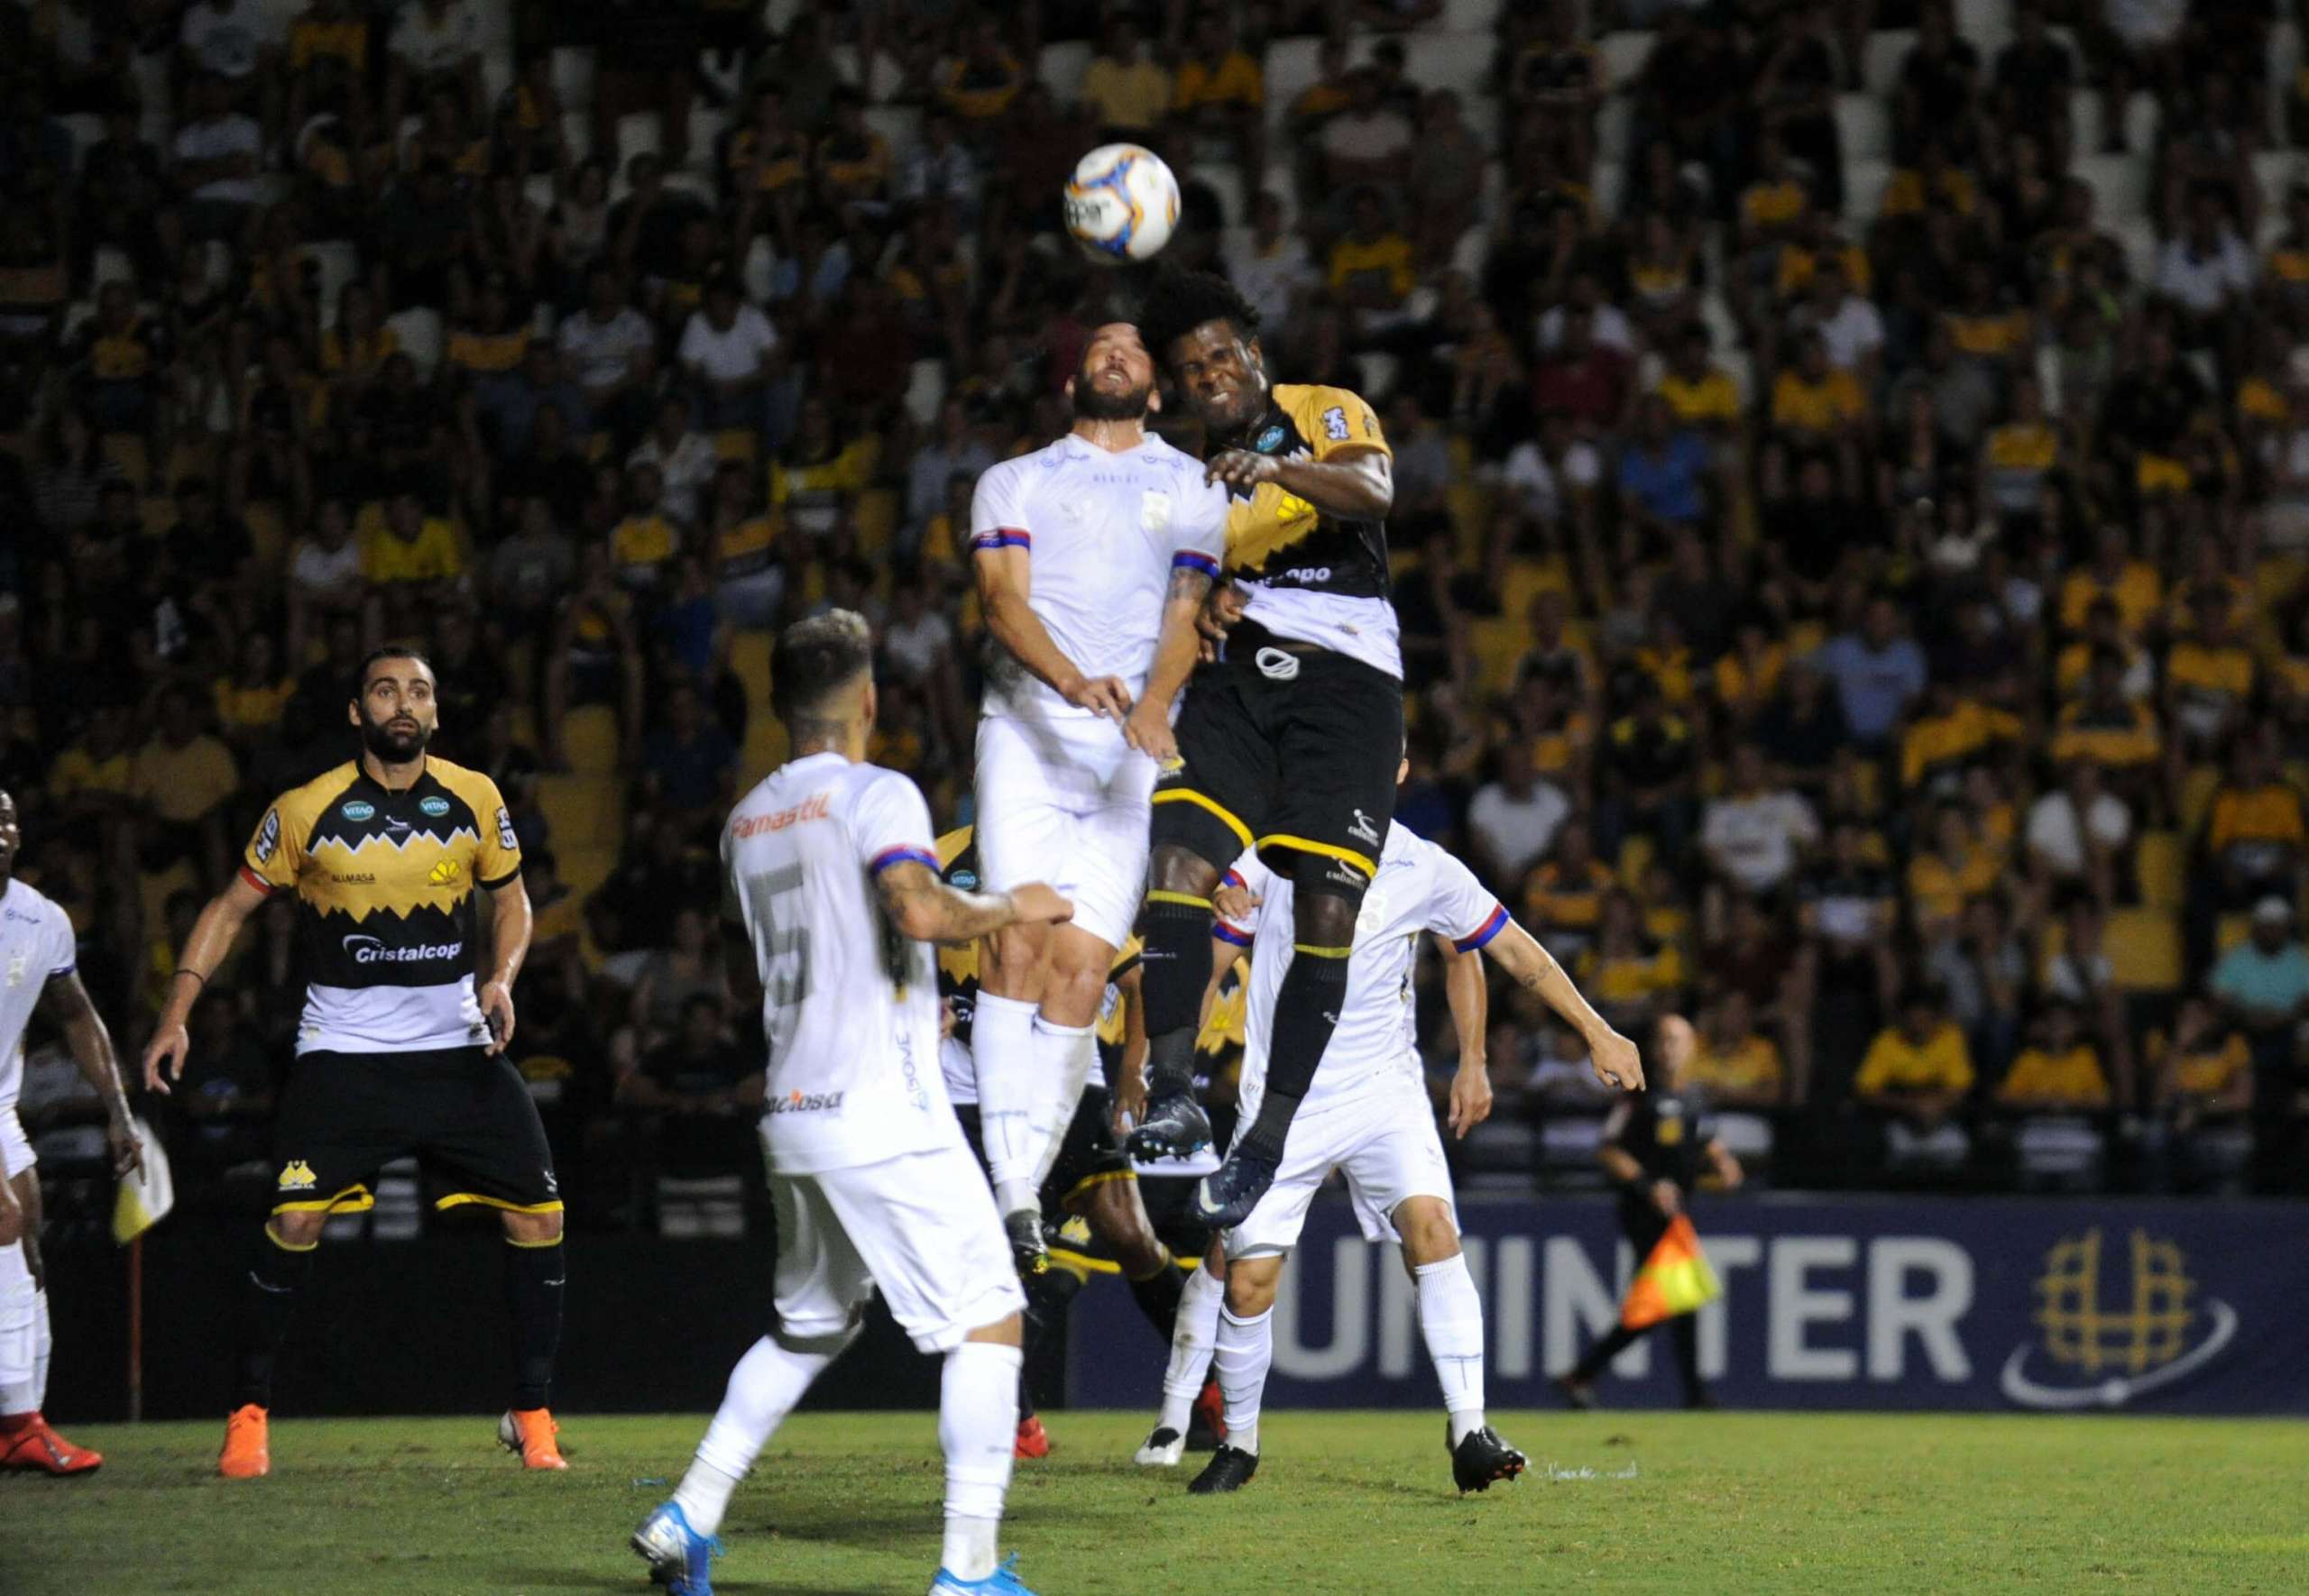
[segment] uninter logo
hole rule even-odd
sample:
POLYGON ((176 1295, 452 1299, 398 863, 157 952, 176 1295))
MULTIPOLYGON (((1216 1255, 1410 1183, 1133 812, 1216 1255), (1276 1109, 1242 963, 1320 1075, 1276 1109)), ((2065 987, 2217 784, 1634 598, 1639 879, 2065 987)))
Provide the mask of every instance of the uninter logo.
POLYGON ((821 793, 801 803, 767 815, 749 816, 735 821, 731 827, 731 837, 743 839, 760 833, 780 830, 799 823, 828 818, 830 811, 830 793, 821 793))
POLYGON ((765 1106, 765 1113, 771 1114, 833 1111, 840 1108, 845 1096, 843 1090, 826 1093, 806 1094, 796 1089, 784 1097, 768 1100, 765 1106))
POLYGON ((347 935, 343 940, 343 947, 356 965, 363 966, 381 963, 411 963, 458 958, 463 952, 463 942, 436 944, 421 943, 400 947, 390 947, 375 937, 364 935, 347 935))

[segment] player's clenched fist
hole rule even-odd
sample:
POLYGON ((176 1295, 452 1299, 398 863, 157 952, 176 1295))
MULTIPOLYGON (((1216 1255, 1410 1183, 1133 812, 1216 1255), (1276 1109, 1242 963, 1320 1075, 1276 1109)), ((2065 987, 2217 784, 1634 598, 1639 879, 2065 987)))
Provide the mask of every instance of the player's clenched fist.
POLYGON ((1010 890, 1009 898, 1017 921, 1021 922, 1065 922, 1073 917, 1073 904, 1053 888, 1041 883, 1030 883, 1010 890))
POLYGON ((1633 1041, 1614 1031, 1607 1031, 1604 1037, 1591 1041, 1591 1063, 1597 1079, 1605 1085, 1630 1091, 1643 1089, 1645 1082, 1638 1048, 1633 1041))

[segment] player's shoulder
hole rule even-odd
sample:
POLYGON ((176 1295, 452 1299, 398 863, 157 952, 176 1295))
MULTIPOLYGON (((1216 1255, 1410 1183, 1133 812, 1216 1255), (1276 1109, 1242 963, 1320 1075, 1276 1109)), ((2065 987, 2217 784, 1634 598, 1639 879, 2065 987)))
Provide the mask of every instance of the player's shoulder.
POLYGON ((1328 432, 1338 441, 1339 427, 1349 423, 1370 427, 1375 439, 1375 425, 1371 406, 1360 394, 1342 387, 1321 384, 1276 384, 1272 391, 1274 400, 1295 423, 1311 442, 1328 432))
POLYGON ((327 770, 305 783, 277 794, 272 806, 286 823, 306 828, 359 780, 362 773, 358 761, 348 760, 327 770))
POLYGON ((952 882, 959 868, 974 870, 974 826, 964 824, 937 837, 934 846, 938 857, 941 873, 952 882))
POLYGON ((501 803, 501 798, 492 779, 483 773, 446 760, 428 756, 426 761, 426 775, 450 795, 471 810, 476 819, 487 819, 501 803))
POLYGON ((34 924, 52 929, 61 926, 69 934, 71 929, 69 913, 62 906, 18 876, 11 879, 0 894, 0 923, 34 924))

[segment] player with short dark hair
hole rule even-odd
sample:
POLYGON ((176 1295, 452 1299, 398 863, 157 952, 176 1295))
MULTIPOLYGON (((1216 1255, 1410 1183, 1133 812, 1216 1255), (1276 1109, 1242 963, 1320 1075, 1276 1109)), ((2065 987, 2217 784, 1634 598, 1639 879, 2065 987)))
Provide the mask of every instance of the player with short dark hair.
POLYGON ((280 796, 265 812, 235 879, 206 906, 175 965, 168 1003, 143 1058, 146 1087, 164 1094, 181 1075, 190 1048, 185 1021, 249 916, 276 890, 296 893, 300 959, 308 984, 294 1064, 282 1092, 274 1133, 281 1169, 262 1253, 246 1277, 233 1407, 218 1470, 235 1479, 269 1473, 269 1416, 276 1357, 329 1215, 370 1208, 376 1169, 410 1153, 455 1182, 437 1207, 479 1205, 500 1211, 516 1376, 498 1438, 530 1469, 563 1469, 547 1399, 561 1329, 565 1279, 562 1203, 543 1126, 522 1079, 502 1053, 515 1029, 512 988, 529 949, 532 920, 511 817, 490 778, 427 753, 438 724, 435 673, 414 648, 378 648, 363 661, 346 715, 361 744, 356 757, 280 796), (487 894, 489 978, 475 987, 477 905, 487 894))
POLYGON ((1393 500, 1391 453, 1373 410, 1358 394, 1326 386, 1269 385, 1256 312, 1229 283, 1208 274, 1171 273, 1156 280, 1139 323, 1207 434, 1207 475, 1230 493, 1220 623, 1229 628, 1219 656, 1198 668, 1194 628, 1167 625, 1146 689, 1126 729, 1164 766, 1154 799, 1150 885, 1144 916, 1150 1076, 1148 1115, 1131 1138, 1134 1153, 1185 1155, 1210 1140, 1209 1120, 1191 1095, 1192 1052, 1200 999, 1210 973, 1213 892, 1224 870, 1247 848, 1295 886, 1295 951, 1276 1002, 1265 1096, 1256 1117, 1239 1128, 1224 1164, 1198 1188, 1199 1218, 1217 1227, 1240 1224, 1274 1179, 1285 1135, 1344 1009, 1356 921, 1387 837, 1403 726, 1401 659, 1384 523, 1393 500), (1174 733, 1166 711, 1191 674, 1174 733))

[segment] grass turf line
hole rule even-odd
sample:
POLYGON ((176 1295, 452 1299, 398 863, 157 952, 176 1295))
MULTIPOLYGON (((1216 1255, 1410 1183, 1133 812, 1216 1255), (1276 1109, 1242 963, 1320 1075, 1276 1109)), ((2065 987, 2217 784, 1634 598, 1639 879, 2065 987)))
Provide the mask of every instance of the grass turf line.
MULTIPOLYGON (((2294 1509, 2309 1462, 2309 1426, 2286 1422, 2082 1417, 1499 1413, 1494 1423, 1533 1457, 1534 1476, 1464 1500, 1451 1491, 1440 1415, 1276 1412, 1265 1417, 1263 1470, 1238 1497, 1187 1497, 1196 1456, 1177 1471, 1138 1470, 1128 1459, 1148 1419, 1120 1412, 1051 1414, 1053 1455, 1018 1467, 1004 1541, 1044 1596, 1260 1596, 1363 1588, 1407 1591, 1812 1592, 2299 1591, 2309 1586, 2309 1537, 2294 1509)), ((647 1591, 624 1537, 685 1466, 704 1417, 563 1417, 568 1474, 528 1476, 493 1444, 493 1417, 279 1421, 270 1480, 227 1482, 212 1474, 221 1424, 68 1427, 109 1460, 87 1481, 0 1476, 0 1591, 278 1596, 647 1591)), ((942 1480, 932 1414, 814 1415, 789 1423, 733 1503, 714 1587, 733 1596, 922 1592, 935 1567, 942 1480)))

